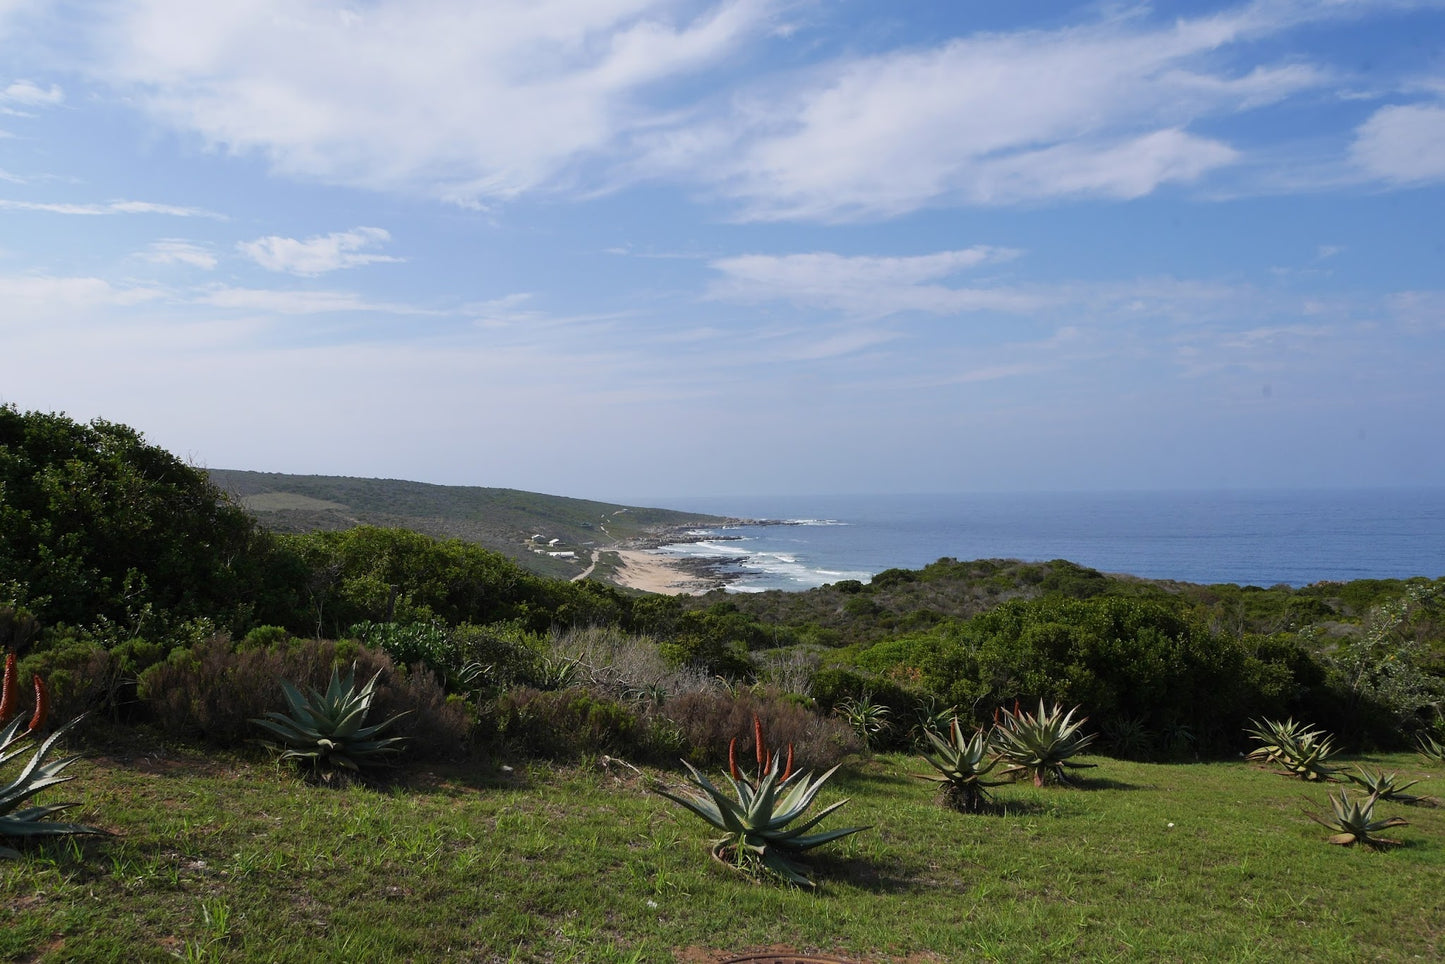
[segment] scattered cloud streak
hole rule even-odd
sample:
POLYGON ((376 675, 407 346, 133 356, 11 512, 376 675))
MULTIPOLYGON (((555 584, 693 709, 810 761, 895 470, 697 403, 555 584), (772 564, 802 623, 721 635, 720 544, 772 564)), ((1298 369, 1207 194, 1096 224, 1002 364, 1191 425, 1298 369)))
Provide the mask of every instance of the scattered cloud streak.
POLYGON ((364 250, 390 240, 390 234, 384 229, 373 227, 360 227, 303 240, 277 236, 270 236, 237 244, 238 251, 267 270, 314 277, 332 271, 378 263, 395 263, 403 259, 364 250))
POLYGON ((179 239, 163 239, 153 243, 137 257, 154 264, 169 265, 180 265, 207 270, 213 270, 218 264, 218 258, 206 248, 188 241, 179 239))
POLYGON ((177 217, 196 217, 222 219, 221 215, 203 209, 149 202, 122 200, 99 203, 36 202, 8 199, 0 199, 0 210, 26 211, 81 216, 106 216, 124 214, 152 214, 177 217))

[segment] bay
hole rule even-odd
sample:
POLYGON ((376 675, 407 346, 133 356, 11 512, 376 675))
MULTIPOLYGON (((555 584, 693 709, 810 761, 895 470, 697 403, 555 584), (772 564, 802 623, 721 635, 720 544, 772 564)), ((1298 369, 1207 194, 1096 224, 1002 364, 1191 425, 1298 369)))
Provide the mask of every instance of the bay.
POLYGON ((671 508, 746 519, 786 521, 788 525, 748 525, 698 532, 697 541, 662 547, 667 554, 731 558, 738 575, 732 591, 801 590, 844 579, 863 580, 888 568, 918 569, 940 558, 1065 559, 1106 572, 1191 582, 1302 586, 1319 581, 1445 575, 1445 488, 1353 490, 971 494, 840 496, 673 497, 654 502, 671 508))

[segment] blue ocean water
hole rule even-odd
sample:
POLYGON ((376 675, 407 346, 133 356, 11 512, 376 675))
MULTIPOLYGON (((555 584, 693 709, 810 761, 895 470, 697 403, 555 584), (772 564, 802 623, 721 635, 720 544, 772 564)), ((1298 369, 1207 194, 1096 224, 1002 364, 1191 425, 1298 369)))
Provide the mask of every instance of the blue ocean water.
POLYGON ((1445 488, 1293 491, 969 494, 955 495, 675 498, 654 502, 672 508, 740 518, 792 521, 792 525, 751 525, 701 532, 702 541, 663 547, 669 554, 736 558, 739 575, 733 591, 803 590, 843 579, 867 580, 875 573, 893 567, 915 569, 939 559, 1011 558, 1040 561, 1062 558, 1107 572, 1202 583, 1304 586, 1315 581, 1445 575, 1445 488))

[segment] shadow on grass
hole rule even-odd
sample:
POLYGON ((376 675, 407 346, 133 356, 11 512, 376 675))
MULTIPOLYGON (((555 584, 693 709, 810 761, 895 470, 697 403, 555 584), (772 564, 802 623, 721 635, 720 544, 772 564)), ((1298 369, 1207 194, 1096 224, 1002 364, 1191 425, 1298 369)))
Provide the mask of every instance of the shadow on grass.
POLYGON ((1146 785, 1133 784, 1106 777, 1091 777, 1075 778, 1068 787, 1062 789, 1069 789, 1085 791, 1107 790, 1120 791, 1130 791, 1152 789, 1146 785))
POLYGON ((847 884, 875 894, 903 894, 924 890, 928 887, 918 876, 903 872, 907 869, 896 864, 885 865, 875 860, 859 857, 819 856, 809 860, 810 875, 819 889, 825 891, 830 884, 847 884))

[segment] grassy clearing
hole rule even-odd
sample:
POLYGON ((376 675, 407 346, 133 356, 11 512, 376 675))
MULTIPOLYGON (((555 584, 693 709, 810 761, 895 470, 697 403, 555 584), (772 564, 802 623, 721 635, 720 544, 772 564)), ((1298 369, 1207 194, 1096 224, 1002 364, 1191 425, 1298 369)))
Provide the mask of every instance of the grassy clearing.
MULTIPOLYGON (((1302 809, 1325 812, 1327 791, 1234 762, 1165 767, 1101 759, 1082 789, 1001 788, 1001 814, 962 816, 939 807, 935 789, 909 775, 926 769, 915 757, 881 756, 837 776, 818 800, 853 799, 824 826, 867 823, 874 828, 813 852, 817 893, 754 882, 708 858, 705 825, 648 790, 651 778, 679 782, 676 773, 637 773, 614 763, 561 768, 533 765, 499 776, 461 767, 415 770, 392 788, 317 789, 266 762, 134 748, 77 763, 68 798, 81 800, 74 818, 115 830, 120 837, 32 849, 22 861, 0 864, 0 958, 24 960, 263 960, 670 961, 775 944, 873 961, 1118 959, 1335 960, 1441 958, 1445 944, 1445 810, 1380 804, 1381 813, 1406 816, 1402 847, 1382 852, 1329 846, 1302 809)), ((1364 760, 1421 780, 1420 792, 1445 797, 1445 772, 1403 755, 1364 760)))

